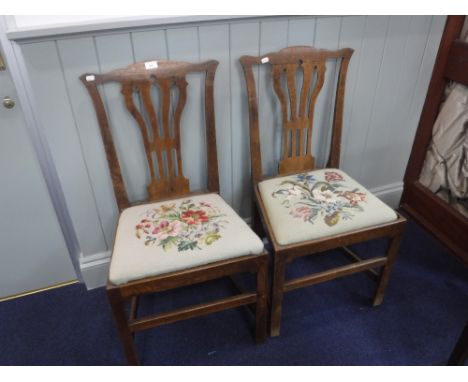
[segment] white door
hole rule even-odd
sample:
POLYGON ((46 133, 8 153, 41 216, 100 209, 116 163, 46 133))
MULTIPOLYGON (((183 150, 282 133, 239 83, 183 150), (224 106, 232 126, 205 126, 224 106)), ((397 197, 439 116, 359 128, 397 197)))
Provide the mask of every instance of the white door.
POLYGON ((8 70, 8 63, 4 61, 4 69, 0 68, 0 300, 19 294, 44 288, 76 279, 76 275, 38 162, 22 113, 21 106, 17 100, 16 91, 8 70))

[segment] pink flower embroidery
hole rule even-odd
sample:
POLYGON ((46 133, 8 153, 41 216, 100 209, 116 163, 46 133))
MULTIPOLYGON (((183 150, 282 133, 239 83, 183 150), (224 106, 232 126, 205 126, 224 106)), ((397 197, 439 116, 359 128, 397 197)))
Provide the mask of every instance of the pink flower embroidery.
POLYGON ((293 217, 298 218, 303 218, 304 222, 305 221, 309 220, 312 210, 308 207, 302 206, 291 211, 290 213, 293 217))
POLYGON ((339 195, 345 198, 350 201, 351 205, 356 205, 360 202, 362 201, 366 201, 366 194, 361 192, 344 191, 340 191, 342 192, 339 192, 339 195))
POLYGON ((152 232, 156 237, 159 240, 163 240, 170 236, 174 237, 179 235, 183 227, 181 222, 179 221, 173 221, 171 222, 164 220, 157 225, 152 232))
POLYGON ((336 172, 332 171, 326 171, 325 174, 325 179, 327 182, 336 181, 343 181, 344 179, 342 175, 336 172))
POLYGON ((223 219, 226 216, 218 207, 206 202, 194 202, 190 199, 186 199, 177 205, 176 203, 163 204, 158 207, 145 211, 144 216, 135 226, 135 236, 139 239, 143 239, 145 246, 156 244, 166 251, 176 248, 178 252, 189 251, 211 245, 222 237, 221 230, 225 228, 224 224, 229 223, 223 219))

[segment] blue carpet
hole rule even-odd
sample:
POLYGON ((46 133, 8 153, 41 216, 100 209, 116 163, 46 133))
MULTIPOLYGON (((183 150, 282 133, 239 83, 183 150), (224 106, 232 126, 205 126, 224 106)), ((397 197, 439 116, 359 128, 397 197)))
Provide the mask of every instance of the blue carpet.
MULTIPOLYGON (((468 270, 440 244, 415 223, 409 222, 383 305, 375 309, 370 306, 376 283, 364 274, 358 274, 285 294, 281 335, 276 338, 269 338, 263 345, 255 345, 251 335, 253 319, 246 309, 240 308, 164 326, 137 334, 136 341, 142 364, 147 365, 433 365, 445 363, 468 318, 468 270)), ((0 365, 120 365, 125 361, 103 288, 87 292, 83 285, 78 284, 6 302, 0 303, 0 365)), ((145 298, 141 305, 141 312, 160 310, 227 295, 233 292, 231 284, 223 279, 214 282, 145 298)), ((294 262, 287 276, 295 276, 346 262, 341 254, 328 252, 294 262)), ((372 241, 356 248, 364 257, 383 253, 386 241, 372 241)))

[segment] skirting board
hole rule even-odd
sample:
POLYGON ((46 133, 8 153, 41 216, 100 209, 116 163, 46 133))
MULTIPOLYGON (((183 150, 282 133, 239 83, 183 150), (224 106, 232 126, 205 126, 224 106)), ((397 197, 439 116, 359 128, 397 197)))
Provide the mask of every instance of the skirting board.
MULTIPOLYGON (((106 284, 109 268, 111 252, 105 252, 87 256, 80 260, 82 276, 88 290, 104 286, 106 284)), ((372 189, 370 191, 391 207, 396 208, 398 207, 403 189, 403 182, 399 182, 372 189)), ((245 221, 249 222, 250 218, 246 218, 245 221)))
POLYGON ((370 193, 371 192, 385 203, 391 207, 395 209, 399 207, 399 205, 403 190, 403 182, 397 182, 391 184, 369 189, 370 193))

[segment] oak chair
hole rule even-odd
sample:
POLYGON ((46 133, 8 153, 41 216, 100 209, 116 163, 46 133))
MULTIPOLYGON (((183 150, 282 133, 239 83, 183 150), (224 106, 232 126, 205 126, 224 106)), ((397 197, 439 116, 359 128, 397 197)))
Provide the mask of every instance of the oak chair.
POLYGON ((332 51, 305 46, 295 46, 257 57, 245 56, 239 58, 246 78, 249 112, 251 165, 254 196, 253 211, 253 227, 259 233, 265 231, 273 247, 274 267, 271 309, 271 336, 279 336, 283 296, 286 292, 362 271, 377 272, 373 269, 382 267, 373 306, 381 304, 397 252, 406 219, 387 206, 339 168, 344 96, 347 69, 353 50, 347 49, 332 51), (282 117, 282 137, 281 156, 278 166, 278 175, 271 177, 263 176, 259 124, 259 110, 254 73, 255 65, 270 65, 274 91, 279 101, 282 117), (324 84, 327 61, 336 62, 338 72, 329 159, 324 169, 315 169, 315 159, 311 153, 314 110, 318 95, 324 84), (322 272, 285 281, 285 266, 297 258, 329 250, 342 247, 344 254, 352 259, 352 263, 322 272), (390 237, 390 244, 386 255, 363 260, 346 246, 380 237, 390 237), (302 72, 302 86, 298 86, 298 72, 302 72))
MULTIPOLYGON (((267 256, 261 240, 218 194, 219 188, 215 125, 213 84, 218 61, 211 60, 201 63, 192 63, 169 61, 153 61, 141 62, 104 74, 84 74, 80 78, 88 91, 95 109, 102 137, 120 215, 114 243, 107 287, 107 294, 129 364, 139 364, 133 338, 135 332, 185 319, 245 305, 255 306, 257 343, 266 339, 267 305, 267 256), (120 161, 99 87, 111 82, 120 84, 124 105, 136 122, 140 132, 146 156, 149 181, 147 188, 148 199, 144 202, 132 203, 128 199, 120 161), (181 128, 182 114, 187 98, 187 75, 193 73, 204 74, 204 103, 208 174, 207 189, 197 192, 190 192, 189 181, 184 175, 183 157, 181 151, 181 128), (256 274, 256 291, 246 291, 230 297, 150 316, 138 317, 138 303, 141 295, 177 288, 246 272, 256 274), (130 311, 127 317, 125 306, 130 301, 130 311), (155 91, 160 97, 154 97, 155 91)), ((186 120, 182 127, 189 128, 192 121, 186 120)))

